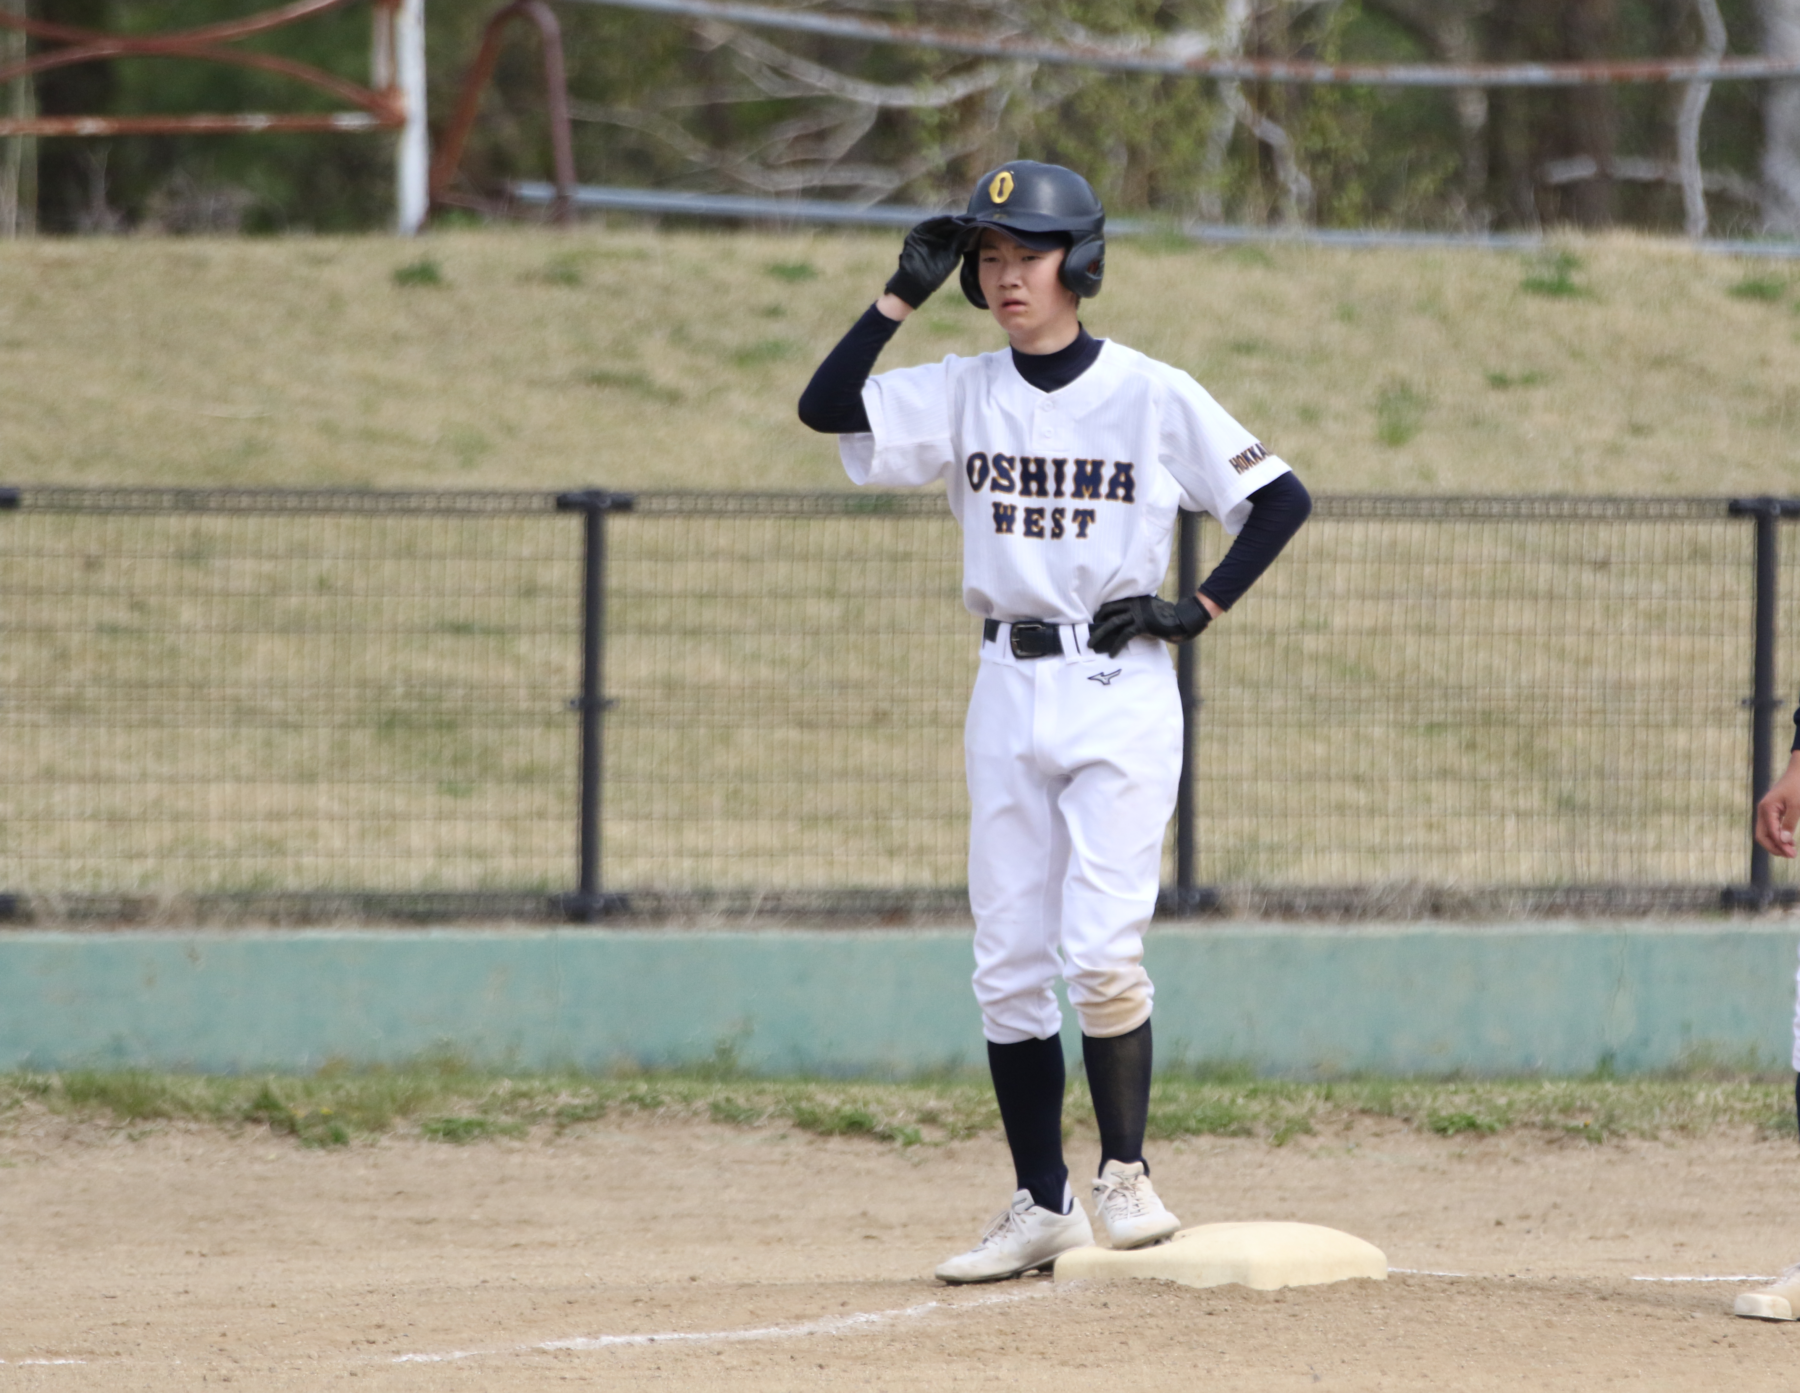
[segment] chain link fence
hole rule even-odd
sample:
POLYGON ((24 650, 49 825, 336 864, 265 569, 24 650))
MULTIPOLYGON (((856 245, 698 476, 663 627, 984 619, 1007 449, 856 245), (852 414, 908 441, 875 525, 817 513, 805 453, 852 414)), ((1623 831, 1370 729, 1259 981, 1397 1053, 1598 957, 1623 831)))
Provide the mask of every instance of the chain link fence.
MULTIPOLYGON (((453 916, 816 914, 904 919, 967 912, 961 726, 980 628, 959 606, 960 540, 941 498, 929 495, 502 494, 23 489, 0 499, 0 837, 0 906, 23 918, 453 916)), ((1797 509, 1771 500, 1325 498, 1286 554, 1225 622, 1179 652, 1190 712, 1189 777, 1168 855, 1169 908, 1272 913, 1648 912, 1791 899, 1793 879, 1749 852, 1749 808, 1785 744, 1774 600, 1800 558, 1778 562, 1782 518, 1797 509)), ((1227 541, 1210 522, 1186 520, 1178 564, 1202 576, 1227 541)))

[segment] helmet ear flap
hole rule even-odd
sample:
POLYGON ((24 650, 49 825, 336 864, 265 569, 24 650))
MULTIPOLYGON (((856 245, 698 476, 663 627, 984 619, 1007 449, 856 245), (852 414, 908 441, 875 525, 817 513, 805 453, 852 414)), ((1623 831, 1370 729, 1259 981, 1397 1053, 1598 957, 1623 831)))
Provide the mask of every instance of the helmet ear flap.
POLYGON ((988 309, 988 303, 980 287, 977 248, 972 245, 963 255, 960 273, 960 285, 967 300, 977 309, 988 309))
POLYGON ((1080 298, 1092 298, 1099 293, 1104 273, 1105 244, 1103 235, 1090 235, 1075 242, 1066 255, 1059 273, 1059 280, 1080 298))

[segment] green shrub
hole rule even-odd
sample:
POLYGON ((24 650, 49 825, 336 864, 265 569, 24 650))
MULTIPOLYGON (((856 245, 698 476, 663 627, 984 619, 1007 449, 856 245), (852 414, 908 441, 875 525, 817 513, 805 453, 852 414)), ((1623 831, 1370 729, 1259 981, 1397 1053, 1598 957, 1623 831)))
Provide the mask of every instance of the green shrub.
POLYGON ((440 265, 435 259, 427 257, 407 264, 396 269, 393 273, 394 284, 402 287, 441 286, 445 281, 440 265))
POLYGON ((479 1116, 446 1116, 426 1119, 421 1124, 421 1134, 429 1140, 460 1145, 493 1137, 521 1135, 526 1129, 522 1123, 501 1121, 479 1116))
POLYGON ((1392 447, 1403 445, 1419 434, 1429 403, 1427 395, 1403 380, 1390 384, 1381 391, 1376 403, 1377 437, 1382 444, 1392 447))
POLYGON ((1749 276, 1729 287, 1728 294, 1738 298, 1767 302, 1775 302, 1784 298, 1788 289, 1788 280, 1767 274, 1749 276))
POLYGON ((1427 1114, 1426 1124, 1429 1131, 1440 1136, 1453 1136, 1468 1133, 1483 1135, 1493 1135, 1502 1129, 1498 1121, 1466 1111, 1451 1112, 1427 1114))
POLYGON ((1520 288, 1525 292, 1553 298, 1583 298, 1591 296, 1592 292, 1574 281, 1574 272, 1582 267, 1579 258, 1566 251, 1559 251, 1553 255, 1540 258, 1535 267, 1520 281, 1520 288))

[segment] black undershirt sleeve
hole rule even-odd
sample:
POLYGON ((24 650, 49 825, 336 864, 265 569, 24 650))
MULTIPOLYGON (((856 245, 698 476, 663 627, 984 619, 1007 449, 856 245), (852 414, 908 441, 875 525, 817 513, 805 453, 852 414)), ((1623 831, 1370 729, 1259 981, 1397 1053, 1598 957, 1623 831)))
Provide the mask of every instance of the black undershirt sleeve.
POLYGON ((798 413, 802 423, 817 432, 835 434, 869 433, 871 427, 861 396, 862 389, 880 353, 899 328, 899 322, 886 317, 872 304, 821 363, 799 399, 798 413))
POLYGON ((1292 473, 1283 474, 1249 495, 1252 512, 1221 562, 1198 588, 1223 609, 1229 609, 1264 572, 1311 513, 1312 503, 1309 493, 1292 473))
MULTIPOLYGON (((872 306, 823 361, 799 400, 800 421, 817 432, 839 434, 866 433, 871 429, 860 393, 882 349, 900 326, 872 306)), ((1075 341, 1054 353, 1034 356, 1013 351, 1013 361, 1026 381, 1043 392, 1054 392, 1074 381, 1096 361, 1104 341, 1095 339, 1080 327, 1075 341)))

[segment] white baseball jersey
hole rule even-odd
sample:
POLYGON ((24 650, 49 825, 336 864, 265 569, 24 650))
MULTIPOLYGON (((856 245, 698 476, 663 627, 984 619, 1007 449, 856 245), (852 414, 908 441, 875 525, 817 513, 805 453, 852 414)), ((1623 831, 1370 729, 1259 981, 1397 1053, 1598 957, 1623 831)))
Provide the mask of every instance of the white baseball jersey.
POLYGON ((942 479, 964 536, 964 603, 982 618, 1085 623, 1105 601, 1157 592, 1167 570, 1178 508, 1209 512, 1234 536, 1250 512, 1249 495, 1288 468, 1218 404, 1189 374, 1107 340, 1094 363, 1067 387, 1045 394, 1019 376, 1009 350, 882 373, 867 380, 861 392, 872 432, 840 436, 840 454, 850 479, 860 485, 920 486, 942 479))

